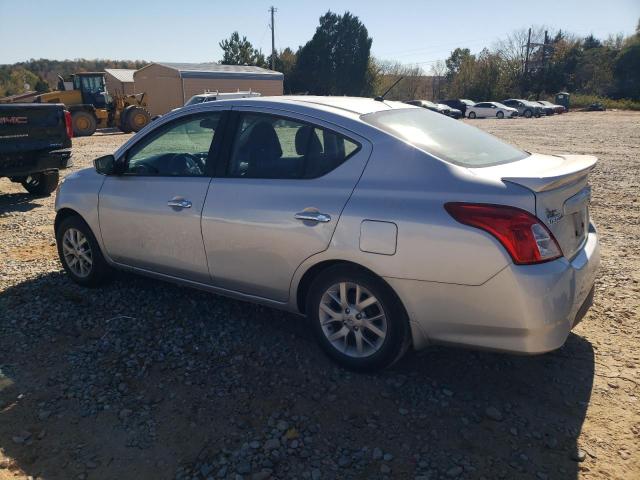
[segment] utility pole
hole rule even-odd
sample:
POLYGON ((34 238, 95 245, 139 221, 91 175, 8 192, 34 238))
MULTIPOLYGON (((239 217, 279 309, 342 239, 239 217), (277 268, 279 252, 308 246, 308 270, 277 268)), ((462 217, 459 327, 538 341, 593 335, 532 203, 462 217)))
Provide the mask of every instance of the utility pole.
POLYGON ((275 71, 275 61, 276 57, 275 44, 275 31, 274 18, 274 14, 277 9, 273 6, 271 6, 269 10, 270 11, 271 19, 270 27, 271 29, 272 44, 271 65, 271 69, 275 71))
POLYGON ((528 38, 526 46, 525 60, 524 67, 523 75, 522 90, 522 94, 524 94, 524 91, 526 86, 528 74, 529 61, 529 57, 531 44, 531 28, 529 28, 528 33, 528 38))

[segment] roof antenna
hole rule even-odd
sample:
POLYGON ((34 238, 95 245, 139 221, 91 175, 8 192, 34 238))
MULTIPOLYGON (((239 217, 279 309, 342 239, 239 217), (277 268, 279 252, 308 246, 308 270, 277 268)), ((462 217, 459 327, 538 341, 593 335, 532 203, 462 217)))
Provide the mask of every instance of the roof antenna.
POLYGON ((380 96, 375 97, 373 100, 382 102, 386 99, 384 97, 402 80, 404 79, 404 76, 402 76, 397 80, 380 96))

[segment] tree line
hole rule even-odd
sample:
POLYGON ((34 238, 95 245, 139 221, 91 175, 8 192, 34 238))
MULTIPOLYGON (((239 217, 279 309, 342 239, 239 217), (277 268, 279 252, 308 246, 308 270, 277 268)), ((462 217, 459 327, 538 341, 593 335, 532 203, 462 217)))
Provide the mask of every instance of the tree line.
MULTIPOLYGON (((372 38, 358 17, 348 12, 341 15, 329 11, 321 16, 313 38, 295 50, 288 47, 267 56, 237 31, 218 44, 224 53, 219 63, 235 65, 253 65, 277 70, 284 74, 284 93, 289 94, 343 95, 372 96, 382 93, 399 77, 405 77, 389 94, 388 99, 437 99, 447 97, 458 97, 485 100, 512 97, 541 98, 562 90, 605 97, 640 100, 640 21, 634 34, 625 38, 620 35, 598 40, 592 35, 582 38, 563 31, 551 31, 539 28, 515 31, 491 47, 474 54, 466 47, 455 48, 446 60, 433 62, 428 72, 420 65, 407 65, 375 58, 371 54, 372 38)), ((105 68, 141 68, 146 62, 138 61, 86 60, 62 61, 33 59, 26 62, 0 66, 0 96, 21 93, 28 85, 32 90, 45 91, 56 86, 58 74, 64 76, 77 71, 101 71, 105 68)))

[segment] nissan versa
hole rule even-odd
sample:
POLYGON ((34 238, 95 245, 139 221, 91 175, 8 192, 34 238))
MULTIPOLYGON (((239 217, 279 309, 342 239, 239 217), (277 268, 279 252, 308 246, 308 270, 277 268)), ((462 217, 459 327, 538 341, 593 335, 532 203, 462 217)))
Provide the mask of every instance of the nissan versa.
POLYGON ((589 217, 588 174, 597 162, 593 156, 533 154, 519 149, 473 127, 425 109, 394 102, 358 98, 305 96, 243 99, 205 103, 183 108, 160 118, 125 143, 115 154, 95 159, 95 169, 84 169, 66 177, 57 194, 55 228, 59 256, 69 277, 81 285, 95 286, 107 277, 111 268, 121 268, 304 314, 325 352, 344 366, 359 370, 381 369, 397 360, 407 349, 440 343, 532 354, 558 349, 591 305, 599 257, 598 237, 589 217))

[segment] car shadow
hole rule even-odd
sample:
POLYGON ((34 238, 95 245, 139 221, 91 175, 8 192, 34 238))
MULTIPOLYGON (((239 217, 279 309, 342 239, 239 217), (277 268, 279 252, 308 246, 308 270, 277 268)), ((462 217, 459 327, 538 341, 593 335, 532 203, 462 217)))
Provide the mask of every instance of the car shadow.
POLYGON ((309 460, 327 478, 381 478, 381 459, 371 458, 365 462, 338 466, 338 458, 376 447, 389 454, 394 478, 552 478, 577 479, 581 461, 590 462, 590 452, 578 452, 578 440, 589 404, 594 374, 594 351, 589 342, 572 333, 564 347, 547 355, 527 357, 436 347, 408 355, 390 369, 374 374, 356 374, 334 366, 318 349, 305 318, 129 274, 118 274, 113 281, 98 289, 84 289, 73 284, 63 272, 52 272, 5 289, 0 295, 0 431, 0 441, 5 469, 44 479, 71 478, 176 478, 176 472, 191 472, 189 478, 206 478, 198 472, 226 451, 230 460, 243 446, 273 430, 273 419, 284 418, 295 428, 286 432, 318 449, 324 461, 310 460, 293 450, 272 467, 275 478, 307 470, 309 460))
POLYGON ((33 201, 40 198, 44 198, 47 196, 37 196, 27 193, 10 193, 8 194, 0 194, 0 215, 11 212, 27 212, 41 206, 41 205, 33 201))

